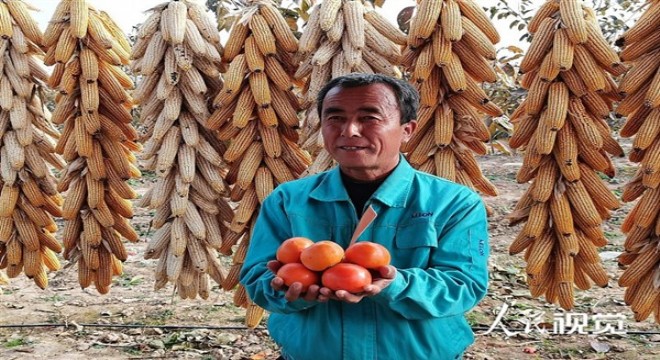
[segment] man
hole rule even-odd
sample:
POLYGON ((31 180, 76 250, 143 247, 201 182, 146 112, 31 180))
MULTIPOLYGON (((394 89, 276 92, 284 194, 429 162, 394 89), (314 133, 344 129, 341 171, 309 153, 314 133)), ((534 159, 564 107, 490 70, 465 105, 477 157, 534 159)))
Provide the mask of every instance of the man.
POLYGON ((332 170, 280 185, 263 203, 241 274, 241 281, 253 301, 270 312, 269 323, 270 335, 281 348, 283 359, 457 359, 475 339, 463 315, 486 294, 488 245, 485 208, 479 196, 467 188, 413 169, 399 152, 400 145, 409 139, 416 126, 415 118, 420 96, 407 82, 380 75, 351 74, 331 80, 318 94, 318 107, 325 147, 339 165, 332 170), (358 295, 312 285, 304 294, 298 282, 287 288, 275 273, 281 264, 274 259, 277 248, 287 237, 302 236, 317 241, 329 239, 346 248, 360 216, 370 204, 379 215, 358 240, 380 243, 390 250, 391 265, 379 269, 380 275, 358 295))

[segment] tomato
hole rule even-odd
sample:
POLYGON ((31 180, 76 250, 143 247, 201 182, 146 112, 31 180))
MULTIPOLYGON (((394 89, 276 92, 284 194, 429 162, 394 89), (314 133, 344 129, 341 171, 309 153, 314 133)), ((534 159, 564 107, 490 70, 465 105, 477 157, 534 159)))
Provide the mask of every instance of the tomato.
POLYGON ((289 263, 299 263, 301 251, 315 242, 307 238, 303 237, 293 237, 286 240, 281 244, 277 250, 276 255, 276 259, 281 262, 286 264, 289 263))
POLYGON ((315 271, 322 271, 340 262, 344 256, 344 250, 338 243, 327 240, 317 242, 303 250, 300 256, 301 262, 309 269, 315 271))
POLYGON ((341 290, 345 290, 352 293, 359 293, 363 292, 363 288, 367 285, 371 284, 372 280, 370 272, 363 267, 355 264, 347 263, 340 263, 324 271, 321 278, 322 285, 334 291, 341 290))
POLYGON ((349 246, 345 253, 345 261, 351 263, 359 265, 368 269, 377 269, 383 266, 389 265, 391 258, 389 251, 383 246, 379 244, 371 242, 358 242, 350 246, 349 246))
POLYGON ((282 278, 286 286, 290 287, 293 283, 297 282, 301 283, 303 287, 302 290, 303 292, 307 291, 308 287, 311 285, 319 283, 319 274, 306 268, 305 266, 300 263, 289 263, 282 266, 277 272, 277 276, 282 278))

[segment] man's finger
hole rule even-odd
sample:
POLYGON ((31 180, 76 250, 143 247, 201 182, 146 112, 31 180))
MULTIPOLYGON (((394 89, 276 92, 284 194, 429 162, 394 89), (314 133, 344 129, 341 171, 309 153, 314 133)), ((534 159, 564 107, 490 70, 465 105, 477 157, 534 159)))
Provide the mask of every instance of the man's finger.
POLYGON ((379 286, 373 285, 369 285, 364 288, 364 294, 367 296, 372 296, 376 295, 381 292, 381 287, 379 286))
POLYGON ((364 297, 361 295, 356 295, 344 290, 339 290, 334 294, 341 300, 350 303, 357 303, 364 297))
POLYGON ((271 281, 271 286, 274 290, 279 291, 283 290, 284 286, 284 282, 282 278, 275 276, 271 281))
POLYGON ((395 267, 390 265, 386 265, 379 268, 378 267, 378 271, 381 277, 385 279, 393 279, 396 277, 396 273, 397 271, 395 267))
POLYGON ((293 282, 285 294, 285 298, 290 302, 297 300, 302 292, 302 284, 299 282, 293 282))
POLYGON ((267 263, 267 268, 273 272, 273 273, 277 273, 277 272, 282 265, 283 264, 276 260, 272 260, 267 263))
POLYGON ((326 287, 321 287, 319 290, 319 301, 323 301, 324 302, 330 300, 339 300, 335 294, 335 292, 330 289, 326 287))
POLYGON ((313 301, 317 299, 319 295, 319 291, 320 287, 317 285, 310 285, 304 295, 304 299, 307 301, 313 301))

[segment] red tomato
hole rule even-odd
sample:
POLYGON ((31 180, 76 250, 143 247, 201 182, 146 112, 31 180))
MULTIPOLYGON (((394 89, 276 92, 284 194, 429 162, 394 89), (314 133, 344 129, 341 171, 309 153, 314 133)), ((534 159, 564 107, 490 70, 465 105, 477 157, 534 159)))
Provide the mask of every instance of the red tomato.
POLYGON ((345 252, 345 261, 351 263, 359 265, 368 269, 377 269, 390 263, 391 257, 389 251, 383 246, 379 244, 371 242, 358 242, 348 247, 348 248, 345 252))
POLYGON ((300 263, 300 255, 303 249, 313 244, 313 241, 307 238, 301 237, 294 237, 286 240, 278 247, 276 254, 276 259, 281 262, 286 264, 289 263, 300 263))
POLYGON ((371 284, 372 280, 370 272, 363 267, 355 264, 347 263, 339 263, 324 271, 321 278, 322 285, 334 291, 341 290, 345 290, 352 293, 359 293, 363 291, 364 286, 371 284))
POLYGON ((315 271, 322 271, 340 262, 344 256, 344 249, 338 244, 328 240, 324 240, 315 243, 305 248, 300 255, 300 262, 309 269, 315 271))
POLYGON ((290 287, 293 283, 297 282, 301 283, 303 287, 302 290, 303 292, 307 291, 308 287, 311 285, 319 283, 319 275, 315 272, 308 269, 301 263, 289 263, 282 266, 277 272, 277 276, 283 279, 285 285, 290 287))

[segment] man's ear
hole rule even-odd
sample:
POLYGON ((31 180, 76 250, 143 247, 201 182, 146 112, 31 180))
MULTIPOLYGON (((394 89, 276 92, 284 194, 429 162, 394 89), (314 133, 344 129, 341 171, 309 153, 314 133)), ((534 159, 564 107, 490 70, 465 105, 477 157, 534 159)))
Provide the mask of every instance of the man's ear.
POLYGON ((417 123, 418 124, 416 120, 412 120, 408 122, 403 124, 403 142, 407 142, 411 137, 417 127, 417 123))

